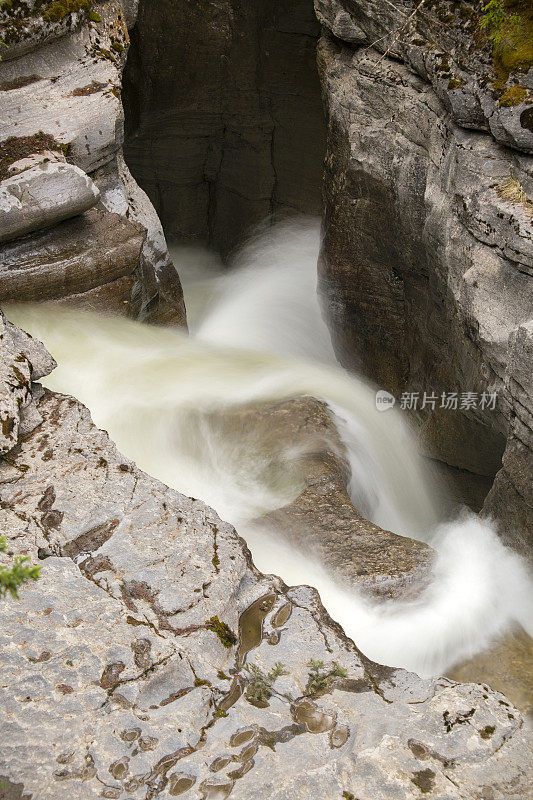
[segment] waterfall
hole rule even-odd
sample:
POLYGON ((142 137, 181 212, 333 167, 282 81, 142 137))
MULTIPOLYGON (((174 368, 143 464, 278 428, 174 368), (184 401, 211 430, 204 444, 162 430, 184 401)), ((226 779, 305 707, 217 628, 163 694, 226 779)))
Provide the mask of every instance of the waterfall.
POLYGON ((451 521, 444 512, 444 492, 417 451, 413 434, 401 413, 393 408, 381 413, 376 409, 374 388, 337 365, 316 295, 316 266, 320 237, 318 220, 302 220, 265 229, 240 252, 230 272, 224 272, 213 255, 196 248, 173 248, 173 257, 183 279, 192 335, 176 329, 149 327, 133 321, 36 304, 8 308, 9 318, 44 342, 59 364, 45 382, 49 388, 76 396, 90 408, 95 423, 108 431, 121 450, 147 472, 185 494, 203 499, 247 539, 258 569, 280 575, 289 584, 304 583, 316 586, 328 611, 369 657, 386 664, 408 668, 431 676, 472 655, 516 621, 532 633, 533 595, 527 569, 520 558, 502 545, 491 522, 481 520, 465 509, 451 521), (430 543, 438 553, 431 584, 415 602, 376 602, 363 597, 355 588, 347 590, 305 553, 297 553, 272 531, 259 531, 246 525, 252 518, 293 501, 304 488, 298 460, 289 454, 274 466, 266 444, 253 428, 245 430, 238 422, 221 424, 225 412, 253 402, 267 402, 308 394, 327 401, 349 456, 351 471, 350 493, 355 505, 370 519, 386 529, 430 543))

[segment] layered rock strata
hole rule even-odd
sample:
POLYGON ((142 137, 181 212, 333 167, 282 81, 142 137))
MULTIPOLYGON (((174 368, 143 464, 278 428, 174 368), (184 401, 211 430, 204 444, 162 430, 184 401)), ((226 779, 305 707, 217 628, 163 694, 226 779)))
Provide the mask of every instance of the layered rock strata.
POLYGON ((310 0, 295 0, 274 4, 265 0, 242 3, 235 0, 189 2, 162 0, 156 3, 141 0, 125 75, 124 94, 127 113, 126 159, 137 181, 148 192, 168 234, 184 239, 208 241, 225 256, 258 224, 268 217, 300 212, 319 214, 321 209, 321 179, 324 144, 324 127, 315 57, 319 29, 310 0))
POLYGON ((2 3, 0 14, 0 157, 0 300, 40 299, 43 284, 46 298, 164 322, 184 324, 185 314, 179 279, 170 259, 159 220, 148 199, 132 179, 122 159, 123 119, 120 84, 129 41, 122 5, 114 2, 37 2, 2 3))
POLYGON ((532 160, 533 134, 527 123, 531 109, 527 66, 508 71, 505 82, 487 38, 478 41, 479 19, 472 4, 429 4, 414 14, 414 4, 317 1, 317 14, 326 27, 319 51, 319 65, 328 120, 328 138, 325 175, 325 223, 320 275, 338 355, 345 365, 359 369, 400 400, 402 393, 418 393, 416 416, 424 444, 431 455, 450 465, 482 476, 497 476, 484 510, 497 518, 508 541, 528 552, 533 524, 533 411, 531 387, 531 310, 533 306, 533 171, 532 160), (443 408, 442 394, 456 393, 456 407, 443 408), (513 86, 520 102, 510 106, 506 99, 513 86), (462 395, 474 392, 474 403, 462 395), (421 409, 425 391, 430 401, 421 409), (497 394, 495 409, 488 397, 497 394))
POLYGON ((19 602, 2 600, 2 679, 0 772, 4 794, 48 798, 67 791, 71 798, 112 797, 140 798, 179 795, 286 800, 297 797, 410 798, 426 794, 442 800, 480 800, 488 792, 501 800, 527 796, 531 788, 531 752, 520 714, 504 697, 483 686, 458 684, 448 679, 432 681, 369 662, 324 611, 317 593, 308 587, 288 587, 272 576, 263 576, 254 568, 244 542, 203 503, 180 495, 136 469, 93 424, 87 411, 76 400, 40 389, 31 379, 48 372, 54 364, 39 344, 2 321, 1 356, 9 371, 0 378, 0 407, 12 409, 13 383, 9 370, 24 362, 25 401, 13 405, 37 416, 7 444, 14 444, 1 462, 0 532, 6 535, 10 553, 26 553, 43 564, 39 581, 22 589, 19 602))

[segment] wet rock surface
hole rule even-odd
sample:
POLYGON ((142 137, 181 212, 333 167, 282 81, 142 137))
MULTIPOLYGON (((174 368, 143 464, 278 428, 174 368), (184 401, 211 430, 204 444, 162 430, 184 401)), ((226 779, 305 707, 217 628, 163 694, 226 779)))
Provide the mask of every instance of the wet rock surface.
POLYGON ((259 406, 241 412, 243 429, 253 425, 255 431, 262 431, 269 441, 268 452, 276 454, 281 463, 287 451, 297 454, 303 477, 304 490, 292 503, 262 516, 251 524, 259 529, 270 529, 309 555, 348 586, 356 585, 368 594, 385 598, 415 596, 427 583, 430 576, 434 553, 426 544, 384 530, 365 519, 349 498, 347 487, 350 471, 343 445, 326 405, 309 396, 266 406, 259 406))
MULTIPOLYGON (((256 572, 243 541, 203 503, 180 495, 144 474, 122 456, 76 400, 31 386, 31 403, 43 422, 22 435, 1 464, 0 530, 13 553, 26 553, 43 565, 38 582, 22 589, 19 602, 2 601, 0 664, 2 675, 0 776, 14 796, 53 798, 66 791, 71 798, 184 796, 208 798, 336 798, 349 795, 366 800, 418 797, 421 791, 441 800, 481 800, 490 786, 493 798, 526 797, 531 789, 531 754, 520 714, 503 697, 482 686, 457 684, 449 680, 424 681, 414 675, 369 662, 327 616, 315 591, 308 587, 287 588, 280 580, 256 572), (274 630, 280 635, 275 646, 267 640, 274 630)), ((15 330, 0 340, 2 360, 11 358, 10 342, 17 340, 37 376, 52 365, 37 344, 15 330)))
MULTIPOLYGON (((129 43, 123 9, 119 3, 61 2, 40 3, 26 2, 4 3, 0 12, 0 38, 5 42, 0 63, 0 192, 2 208, 9 202, 9 209, 3 213, 1 240, 23 241, 34 263, 47 262, 46 240, 30 232, 48 226, 55 233, 57 222, 84 212, 98 201, 99 212, 108 211, 122 216, 116 227, 126 227, 131 219, 139 227, 143 241, 129 272, 133 278, 111 286, 109 282, 90 287, 92 293, 64 282, 64 295, 53 295, 68 303, 72 294, 76 294, 75 305, 98 310, 111 310, 164 323, 185 324, 185 312, 179 279, 168 254, 162 228, 148 199, 132 180, 120 157, 123 138, 123 114, 121 100, 121 78, 129 43), (29 160, 21 173, 9 175, 15 162, 29 160)), ((91 258, 73 235, 71 242, 71 260, 77 260, 82 269, 91 269, 91 258)), ((32 300, 39 298, 39 270, 35 286, 27 275, 32 300)), ((3 285, 5 246, 0 245, 0 281, 3 285)), ((55 273, 54 284, 62 282, 61 274, 55 273)), ((130 24, 134 7, 127 5, 130 24)))
POLYGON ((448 674, 452 679, 464 682, 488 682, 491 687, 501 692, 525 714, 533 719, 533 688, 530 677, 533 673, 533 640, 522 628, 517 628, 491 643, 488 648, 471 659, 451 669, 448 674))
MULTIPOLYGON (((527 552, 533 517, 531 474, 533 415, 528 381, 531 370, 529 331, 533 294, 532 227, 529 198, 533 193, 532 159, 524 153, 504 147, 487 133, 467 130, 444 101, 430 75, 417 74, 405 55, 400 62, 364 45, 354 47, 326 34, 319 47, 319 64, 328 118, 328 141, 325 174, 325 235, 319 270, 338 355, 347 366, 357 368, 400 400, 403 392, 419 394, 416 416, 425 450, 451 466, 490 478, 499 473, 484 511, 496 515, 509 542, 527 552), (440 408, 442 393, 457 392, 457 409, 440 408), (463 392, 476 393, 476 407, 460 406, 463 392), (497 393, 496 408, 479 404, 483 394, 497 393), (424 392, 435 400, 421 411, 424 392)), ((355 11, 352 18, 364 27, 364 22, 355 11)))

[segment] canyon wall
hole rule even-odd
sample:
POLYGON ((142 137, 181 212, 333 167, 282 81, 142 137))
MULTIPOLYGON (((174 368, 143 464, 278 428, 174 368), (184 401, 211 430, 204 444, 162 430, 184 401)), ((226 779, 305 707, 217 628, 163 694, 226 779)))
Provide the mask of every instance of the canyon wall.
MULTIPOLYGON (((114 2, 24 2, 2 2, 0 12, 0 301, 48 300, 166 323, 185 324, 185 312, 180 282, 169 256, 161 225, 146 195, 133 180, 122 158, 123 120, 120 83, 130 39, 122 6, 114 2)), ((134 7, 126 8, 130 24, 134 22, 134 7)))
POLYGON ((150 196, 167 233, 182 240, 198 239, 210 242, 225 257, 253 227, 270 216, 301 212, 316 214, 321 213, 321 185, 325 130, 316 65, 316 45, 320 29, 310 0, 291 0, 284 2, 225 0, 217 3, 162 0, 156 3, 141 0, 125 75, 124 92, 127 115, 126 159, 135 177, 150 196))
MULTIPOLYGON (((533 75, 530 61, 505 72, 479 28, 479 7, 473 3, 429 3, 414 14, 415 3, 316 0, 316 11, 324 26, 318 59, 328 123, 324 193, 325 205, 324 240, 319 269, 327 313, 339 358, 347 367, 359 369, 400 401, 402 393, 419 393, 418 408, 414 412, 426 451, 449 465, 481 476, 496 476, 484 510, 498 518, 512 543, 527 550, 533 526, 532 451, 533 407, 532 387, 533 231, 533 129, 531 124, 533 75), (457 392, 457 408, 442 408, 442 393, 457 392), (469 391, 476 395, 474 404, 461 396, 469 391), (487 398, 497 393, 495 409, 487 398), (421 410, 424 392, 431 398, 421 410)), ((527 37, 532 26, 526 10, 523 22, 527 37)))

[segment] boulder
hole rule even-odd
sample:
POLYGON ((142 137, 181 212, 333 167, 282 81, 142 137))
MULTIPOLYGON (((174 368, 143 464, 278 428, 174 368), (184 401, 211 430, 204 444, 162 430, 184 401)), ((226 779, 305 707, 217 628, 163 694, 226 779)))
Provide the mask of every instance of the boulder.
POLYGON ((100 192, 90 178, 79 168, 71 164, 52 162, 44 162, 29 167, 0 183, 0 242, 16 239, 28 233, 53 226, 57 223, 86 211, 98 202, 100 192))
POLYGON ((347 489, 350 478, 350 470, 345 449, 326 404, 311 397, 302 397, 267 405, 262 405, 224 414, 224 418, 237 418, 243 430, 252 429, 262 442, 268 442, 268 457, 281 464, 288 453, 296 454, 304 489, 293 502, 247 523, 246 529, 269 530, 274 537, 284 538, 300 551, 311 557, 348 589, 355 586, 366 595, 384 599, 406 599, 416 597, 430 580, 434 556, 432 548, 421 542, 384 530, 371 522, 354 506, 347 489))

